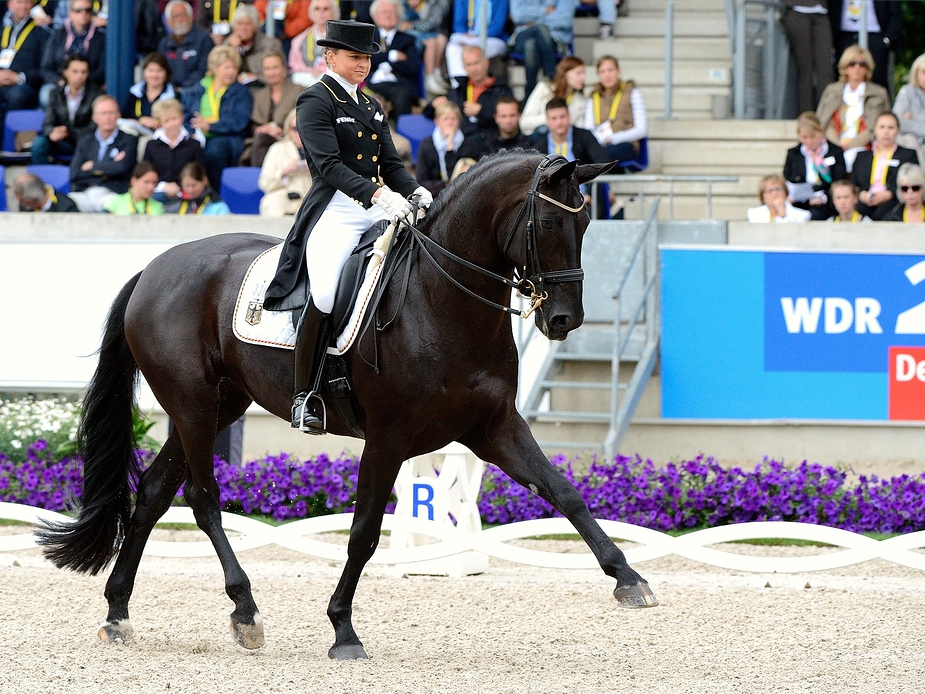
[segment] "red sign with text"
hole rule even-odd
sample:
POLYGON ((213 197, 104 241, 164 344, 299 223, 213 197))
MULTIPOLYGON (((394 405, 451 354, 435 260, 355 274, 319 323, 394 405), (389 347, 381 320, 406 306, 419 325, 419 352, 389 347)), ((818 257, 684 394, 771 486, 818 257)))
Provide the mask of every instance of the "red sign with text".
POLYGON ((925 420, 925 347, 901 347, 891 346, 889 350, 889 420, 925 420))

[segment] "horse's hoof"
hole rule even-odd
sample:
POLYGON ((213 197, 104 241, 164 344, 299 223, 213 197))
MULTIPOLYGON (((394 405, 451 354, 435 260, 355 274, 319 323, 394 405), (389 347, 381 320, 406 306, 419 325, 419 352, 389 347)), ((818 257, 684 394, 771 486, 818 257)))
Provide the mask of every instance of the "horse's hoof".
POLYGON ((254 650, 263 647, 265 643, 263 619, 261 614, 258 611, 254 616, 254 624, 236 622, 233 617, 230 624, 232 637, 237 644, 248 650, 254 650))
POLYGON ((336 660, 348 660, 367 659, 368 657, 362 644, 353 644, 335 645, 328 652, 329 658, 336 660))
POLYGON ((614 591, 614 596, 621 607, 632 609, 651 607, 655 607, 659 604, 657 599, 646 582, 631 585, 617 586, 614 591))
POLYGON ((98 628, 98 636, 102 642, 113 644, 125 644, 133 638, 134 633, 132 625, 128 619, 109 622, 105 622, 98 628))

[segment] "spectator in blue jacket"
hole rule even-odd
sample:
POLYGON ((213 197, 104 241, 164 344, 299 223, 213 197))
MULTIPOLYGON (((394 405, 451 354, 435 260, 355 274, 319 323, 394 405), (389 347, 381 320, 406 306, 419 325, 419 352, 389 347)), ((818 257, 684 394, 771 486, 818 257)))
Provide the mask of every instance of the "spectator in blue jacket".
POLYGON ((88 83, 101 87, 105 82, 105 30, 94 25, 93 21, 94 13, 92 0, 70 0, 69 17, 62 26, 54 31, 46 43, 41 64, 42 77, 44 82, 39 93, 39 103, 43 108, 47 106, 50 91, 57 85, 63 84, 61 75, 66 60, 69 56, 76 55, 85 57, 89 64, 90 70, 88 83))
POLYGON ((157 51, 166 57, 170 66, 172 84, 180 93, 198 83, 205 75, 207 69, 209 52, 214 46, 211 36, 200 28, 193 25, 193 8, 184 0, 172 0, 166 5, 165 14, 169 32, 160 42, 157 51))
POLYGON ((41 62, 45 44, 49 35, 46 29, 36 24, 30 13, 34 4, 34 0, 8 0, 8 10, 3 19, 3 28, 0 34, 0 126, 5 118, 6 111, 22 109, 35 108, 38 102, 38 91, 42 84, 41 62))
POLYGON ((237 82, 242 60, 236 48, 223 44, 213 48, 208 55, 208 73, 199 83, 184 91, 182 98, 187 129, 191 132, 195 130, 197 139, 204 143, 203 160, 213 190, 220 190, 221 173, 227 166, 236 166, 244 148, 244 140, 249 131, 253 102, 249 88, 237 82))
POLYGON ((447 68, 453 87, 457 87, 459 83, 458 78, 467 75, 463 65, 462 52, 465 45, 479 46, 481 42, 480 29, 483 21, 487 21, 487 40, 485 48, 485 57, 489 59, 506 54, 508 36, 503 29, 508 18, 508 0, 487 0, 487 18, 482 17, 482 1, 473 1, 457 0, 453 4, 453 32, 450 36, 446 51, 447 68))
POLYGON ((550 81, 554 76, 558 62, 561 56, 569 55, 572 38, 572 26, 577 5, 577 0, 510 0, 510 15, 515 27, 511 42, 514 52, 523 55, 526 74, 525 99, 529 97, 536 85, 540 68, 550 81))

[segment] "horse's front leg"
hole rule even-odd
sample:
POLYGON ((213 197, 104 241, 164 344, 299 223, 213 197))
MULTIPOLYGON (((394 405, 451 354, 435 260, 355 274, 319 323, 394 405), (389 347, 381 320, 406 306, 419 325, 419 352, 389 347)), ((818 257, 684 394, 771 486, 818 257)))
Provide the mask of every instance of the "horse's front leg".
POLYGON ((368 443, 362 455, 358 481, 357 502, 348 545, 348 558, 339 582, 330 600, 327 612, 335 631, 335 642, 328 653, 330 658, 340 660, 362 659, 368 657, 352 625, 352 606, 358 582, 364 567, 373 555, 379 542, 383 515, 403 458, 396 457, 394 453, 375 452, 368 443))
POLYGON ((486 434, 462 441, 479 457, 497 465, 514 480, 546 500, 569 520, 591 549, 604 572, 617 581, 614 596, 622 607, 630 608, 653 607, 659 603, 645 580, 628 565, 624 554, 606 534, 592 516, 579 492, 549 461, 542 452, 525 421, 515 413, 512 417, 486 434))

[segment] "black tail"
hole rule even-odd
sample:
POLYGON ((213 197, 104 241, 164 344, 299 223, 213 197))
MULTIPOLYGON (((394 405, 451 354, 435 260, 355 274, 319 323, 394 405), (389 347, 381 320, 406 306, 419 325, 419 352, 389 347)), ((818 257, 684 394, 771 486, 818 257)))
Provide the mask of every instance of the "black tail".
POLYGON ((76 522, 44 523, 36 534, 45 556, 58 567, 94 575, 106 567, 118 551, 131 515, 131 484, 138 474, 133 419, 138 368, 124 335, 124 321, 127 304, 142 273, 138 273, 123 287, 110 309, 99 354, 99 362, 84 399, 78 434, 78 442, 84 463, 84 486, 76 522))

